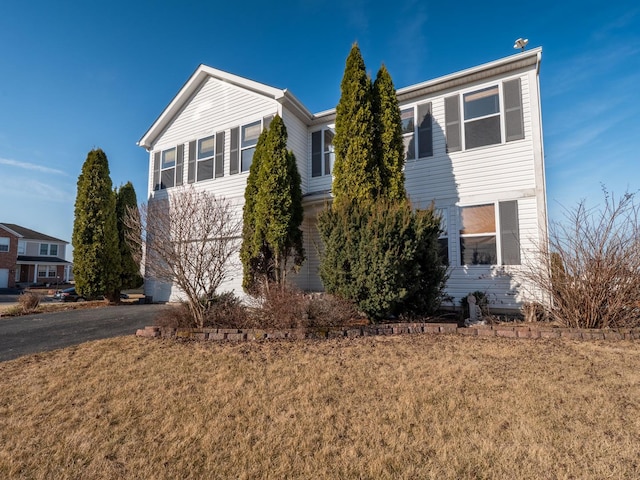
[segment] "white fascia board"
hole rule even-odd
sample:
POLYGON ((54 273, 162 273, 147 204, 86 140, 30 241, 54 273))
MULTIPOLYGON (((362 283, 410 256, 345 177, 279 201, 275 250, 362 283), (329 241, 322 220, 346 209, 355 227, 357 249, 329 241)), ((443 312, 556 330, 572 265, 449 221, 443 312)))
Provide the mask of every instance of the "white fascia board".
POLYGON ((538 71, 541 57, 541 46, 537 48, 477 66, 413 85, 399 89, 396 92, 400 101, 409 99, 427 92, 442 90, 453 87, 479 79, 503 73, 535 64, 538 71))
POLYGON ((211 77, 276 100, 282 98, 285 94, 284 90, 273 87, 201 64, 191 76, 173 99, 138 142, 136 144, 150 151, 157 136, 158 136, 207 78, 211 77))

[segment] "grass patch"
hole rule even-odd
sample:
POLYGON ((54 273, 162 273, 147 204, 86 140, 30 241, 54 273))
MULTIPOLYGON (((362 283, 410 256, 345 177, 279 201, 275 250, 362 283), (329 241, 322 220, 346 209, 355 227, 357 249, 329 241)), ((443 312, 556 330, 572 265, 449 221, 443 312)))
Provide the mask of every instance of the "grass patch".
POLYGON ((105 340, 0 363, 0 478, 73 478, 94 479, 127 478, 449 478, 453 479, 632 478, 640 477, 640 344, 633 342, 518 341, 447 336, 416 335, 315 341, 228 344, 151 341, 133 337, 105 340))

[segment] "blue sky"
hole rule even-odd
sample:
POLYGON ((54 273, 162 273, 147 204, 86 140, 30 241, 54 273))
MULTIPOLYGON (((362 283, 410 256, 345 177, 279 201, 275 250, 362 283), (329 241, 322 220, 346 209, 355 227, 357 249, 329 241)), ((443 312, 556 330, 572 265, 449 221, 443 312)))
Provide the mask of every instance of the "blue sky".
POLYGON ((533 3, 498 2, 365 1, 324 1, 236 2, 162 1, 80 1, 4 0, 0 7, 0 222, 15 223, 70 241, 77 179, 88 151, 98 146, 108 154, 114 187, 132 180, 140 202, 147 197, 147 153, 135 144, 201 63, 293 92, 313 113, 336 107, 345 60, 352 43, 357 40, 372 76, 384 62, 399 88, 515 54, 513 43, 518 36, 530 39, 529 47, 542 46, 541 88, 549 217, 561 220, 563 209, 585 199, 590 206, 602 202, 601 183, 616 193, 640 190, 640 8, 635 1, 541 1, 533 3))

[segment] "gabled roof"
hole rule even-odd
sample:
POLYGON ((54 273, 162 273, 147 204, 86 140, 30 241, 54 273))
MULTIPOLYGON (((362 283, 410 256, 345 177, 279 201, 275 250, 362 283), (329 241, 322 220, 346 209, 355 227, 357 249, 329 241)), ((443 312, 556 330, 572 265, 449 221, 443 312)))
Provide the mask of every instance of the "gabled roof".
POLYGON ((169 104, 137 143, 141 147, 148 149, 152 148, 153 143, 193 95, 208 78, 214 78, 275 100, 291 107, 295 114, 309 121, 313 116, 296 97, 286 89, 280 89, 273 87, 201 64, 191 76, 169 104))
POLYGON ((0 227, 4 227, 4 228, 17 236, 26 240, 33 240, 53 242, 68 244, 69 242, 53 237, 35 231, 15 224, 5 223, 0 223, 0 227))
MULTIPOLYGON (((203 83, 209 78, 214 78, 273 99, 290 108, 298 117, 309 125, 323 123, 331 120, 335 115, 335 108, 313 114, 290 92, 286 89, 279 89, 201 64, 191 76, 182 88, 148 130, 137 143, 141 148, 151 149, 155 141, 203 83)), ((539 68, 542 49, 538 47, 471 68, 396 90, 400 102, 435 92, 457 87, 475 81, 534 65, 539 68)))

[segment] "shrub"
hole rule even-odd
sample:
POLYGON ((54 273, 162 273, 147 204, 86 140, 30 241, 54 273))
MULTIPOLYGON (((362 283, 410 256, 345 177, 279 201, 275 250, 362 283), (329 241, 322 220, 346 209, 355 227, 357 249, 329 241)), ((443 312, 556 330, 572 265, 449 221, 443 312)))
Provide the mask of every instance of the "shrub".
POLYGON ((429 315, 438 308, 446 278, 446 268, 440 257, 438 239, 440 228, 440 219, 432 206, 428 209, 414 211, 409 201, 393 202, 379 200, 375 202, 354 202, 335 205, 321 213, 318 220, 318 227, 325 247, 321 255, 320 275, 327 291, 352 301, 370 318, 376 320, 405 314, 416 315, 429 315))
POLYGON ((297 328, 307 326, 308 315, 307 310, 308 300, 303 293, 290 286, 284 285, 278 285, 274 283, 263 289, 263 294, 259 297, 253 297, 257 307, 252 310, 252 319, 255 327, 264 328, 297 328))
POLYGON ((18 301, 24 315, 25 314, 35 312, 39 305, 41 301, 41 295, 35 292, 28 291, 24 293, 20 296, 18 301))
POLYGON ((574 209, 565 211, 565 221, 550 224, 549 242, 537 249, 538 263, 529 265, 524 275, 533 286, 532 297, 541 299, 537 315, 546 317, 564 326, 586 328, 640 327, 640 237, 639 208, 635 203, 635 194, 627 193, 617 199, 603 187, 604 205, 599 209, 589 209, 583 200, 574 209), (546 264, 548 268, 539 267, 546 264))
POLYGON ((355 323, 361 323, 366 320, 358 310, 353 302, 330 294, 322 293, 320 294, 309 294, 308 297, 307 313, 310 327, 321 327, 344 326, 355 323))
POLYGON ((215 295, 209 303, 205 316, 205 326, 210 327, 245 328, 249 325, 249 316, 246 308, 240 299, 231 292, 223 292, 225 293, 215 295))
POLYGON ((156 324, 161 327, 172 328, 195 328, 197 325, 196 321, 187 303, 182 302, 180 303, 170 305, 163 309, 161 311, 156 318, 156 324))

